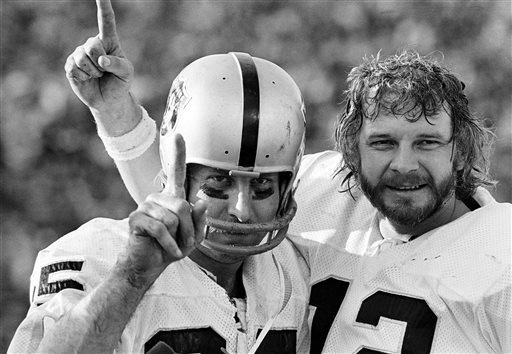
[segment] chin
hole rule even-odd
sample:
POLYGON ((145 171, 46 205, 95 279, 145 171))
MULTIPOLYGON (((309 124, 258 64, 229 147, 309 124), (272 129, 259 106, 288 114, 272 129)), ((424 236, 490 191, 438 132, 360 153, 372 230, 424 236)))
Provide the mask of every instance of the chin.
POLYGON ((244 260, 246 256, 235 255, 224 253, 218 253, 214 258, 217 262, 225 264, 230 264, 237 263, 244 260))
POLYGON ((409 199, 403 199, 395 200, 391 203, 387 203, 383 201, 374 206, 385 216, 392 221, 400 225, 412 227, 418 225, 435 214, 442 206, 442 200, 437 200, 434 198, 429 198, 428 200, 421 202, 409 199))
POLYGON ((201 253, 208 258, 218 263, 225 264, 230 264, 237 263, 244 260, 246 256, 235 255, 227 253, 214 250, 202 245, 198 245, 195 250, 201 253))
POLYGON ((413 210, 409 209, 407 210, 387 209, 380 210, 382 214, 395 223, 401 225, 405 226, 409 226, 409 227, 418 225, 422 222, 428 217, 426 213, 422 210, 413 210))

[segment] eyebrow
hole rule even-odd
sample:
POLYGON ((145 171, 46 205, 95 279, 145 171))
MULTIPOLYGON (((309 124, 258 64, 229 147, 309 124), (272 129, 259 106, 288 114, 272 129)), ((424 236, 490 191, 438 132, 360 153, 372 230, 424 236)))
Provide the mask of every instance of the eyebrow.
POLYGON ((215 168, 209 173, 217 173, 223 175, 229 176, 229 170, 222 169, 216 168, 215 168))
POLYGON ((279 173, 273 172, 269 172, 267 173, 261 173, 259 178, 265 178, 270 179, 274 178, 279 177, 279 173))
MULTIPOLYGON (((425 133, 423 134, 419 134, 416 138, 422 139, 429 138, 434 138, 446 141, 449 141, 450 139, 443 136, 439 133, 425 133)), ((369 140, 376 139, 392 139, 395 137, 391 134, 385 133, 373 133, 367 136, 368 141, 369 140)))
POLYGON ((368 140, 373 139, 380 139, 384 138, 386 139, 393 138, 392 135, 383 133, 374 133, 367 136, 367 138, 368 140))
POLYGON ((443 136, 439 133, 430 133, 428 134, 421 134, 416 138, 433 138, 445 141, 449 141, 450 139, 443 136))

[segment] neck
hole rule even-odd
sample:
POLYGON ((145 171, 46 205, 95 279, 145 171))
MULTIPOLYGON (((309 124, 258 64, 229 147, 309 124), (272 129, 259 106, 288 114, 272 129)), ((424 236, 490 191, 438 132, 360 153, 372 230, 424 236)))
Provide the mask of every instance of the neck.
POLYGON ((466 213, 470 211, 463 202, 453 197, 447 200, 435 213, 418 224, 412 225, 405 225, 397 223, 383 216, 379 223, 379 228, 383 236, 387 238, 394 238, 393 235, 409 235, 412 237, 416 237, 424 234, 434 229, 447 224, 457 219, 466 213))
POLYGON ((189 255, 190 259, 213 275, 217 284, 224 288, 229 297, 237 297, 241 298, 245 297, 245 292, 242 279, 243 259, 232 262, 220 262, 214 259, 197 249, 189 255))

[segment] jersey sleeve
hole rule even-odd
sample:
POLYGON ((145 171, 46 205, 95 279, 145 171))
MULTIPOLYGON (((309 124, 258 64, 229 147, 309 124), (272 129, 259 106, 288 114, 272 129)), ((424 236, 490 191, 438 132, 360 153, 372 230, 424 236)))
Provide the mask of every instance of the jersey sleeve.
MULTIPOLYGON (((475 310, 480 332, 495 352, 512 353, 512 291, 511 243, 510 238, 512 234, 512 205, 508 203, 497 203, 493 200, 488 191, 481 189, 478 194, 484 197, 488 196, 487 207, 482 210, 481 225, 476 224, 473 228, 476 233, 478 229, 487 236, 488 245, 481 245, 480 249, 484 250, 483 255, 488 263, 492 264, 495 271, 487 271, 486 277, 482 280, 483 284, 488 283, 487 289, 481 294, 481 300, 475 310)), ((477 262, 479 268, 483 268, 486 264, 482 261, 477 262)), ((474 261, 477 257, 471 257, 474 261)), ((473 273, 477 273, 476 269, 473 273)))
POLYGON ((512 352, 512 344, 511 340, 512 326, 512 308, 511 283, 512 283, 510 266, 508 267, 496 282, 482 301, 482 305, 478 309, 477 318, 480 325, 480 330, 492 348, 497 352, 504 353, 508 353, 512 352))
POLYGON ((110 235, 109 231, 115 233, 115 228, 105 229, 95 221, 90 223, 63 237, 38 254, 30 281, 30 305, 27 315, 17 329, 8 350, 9 353, 29 353, 35 351, 44 335, 50 330, 54 323, 67 313, 71 309, 106 277, 116 257, 108 257, 107 254, 121 246, 114 235, 110 235))
POLYGON ((334 215, 324 213, 326 209, 333 203, 332 194, 337 195, 336 191, 340 181, 334 177, 336 169, 341 160, 341 155, 333 151, 327 151, 325 152, 305 155, 302 160, 297 177, 297 189, 295 192, 295 197, 298 207, 297 213, 290 225, 288 232, 288 237, 305 260, 308 265, 310 265, 315 254, 316 249, 319 245, 318 240, 326 235, 322 230, 327 229, 333 230, 329 226, 333 223, 334 215), (319 225, 328 225, 325 228, 319 225))
POLYGON ((35 352, 45 333, 51 329, 55 322, 78 303, 85 295, 83 291, 68 289, 64 289, 50 300, 39 306, 32 303, 27 315, 17 329, 9 347, 8 353, 28 353, 35 352))
POLYGON ((359 189, 355 188, 350 192, 342 192, 345 173, 337 173, 342 160, 342 155, 334 151, 326 151, 319 153, 304 156, 298 175, 299 182, 295 195, 298 207, 296 216, 291 222, 288 232, 289 238, 295 245, 311 267, 319 256, 318 249, 329 243, 333 248, 342 250, 346 248, 346 240, 352 230, 358 230, 368 224, 373 217, 375 210, 359 189))

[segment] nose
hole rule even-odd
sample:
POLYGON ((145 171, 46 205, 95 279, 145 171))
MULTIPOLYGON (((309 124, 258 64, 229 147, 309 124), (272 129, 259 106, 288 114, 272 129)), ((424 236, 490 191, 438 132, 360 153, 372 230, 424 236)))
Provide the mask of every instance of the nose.
POLYGON ((416 171, 419 167, 418 157, 417 157, 415 152, 410 146, 402 145, 397 148, 390 164, 390 169, 395 172, 402 174, 406 174, 410 172, 416 171))
POLYGON ((242 223, 246 223, 250 221, 252 217, 251 198, 248 191, 241 190, 237 192, 236 196, 230 206, 228 211, 229 215, 235 217, 238 221, 242 223))

